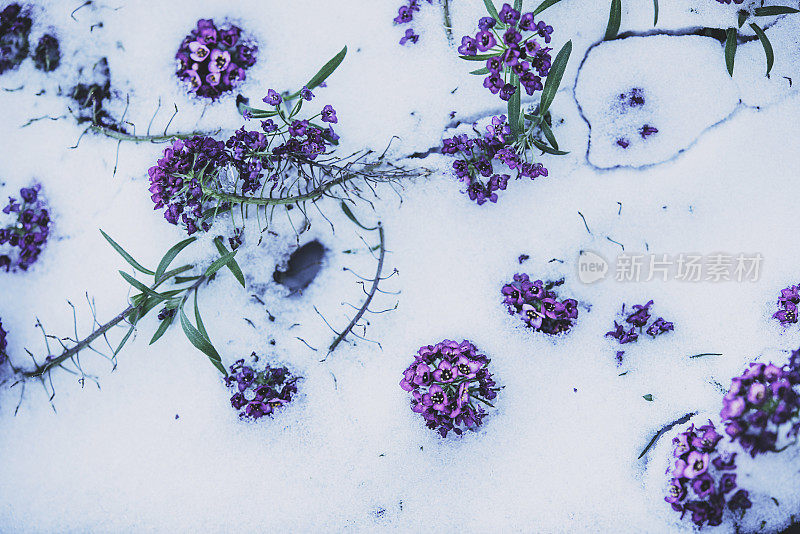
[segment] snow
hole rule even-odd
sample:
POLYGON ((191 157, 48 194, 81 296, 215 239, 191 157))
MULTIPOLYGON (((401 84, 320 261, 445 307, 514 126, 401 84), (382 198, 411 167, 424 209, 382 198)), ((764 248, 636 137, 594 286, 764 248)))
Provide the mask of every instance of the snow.
MULTIPOLYGON (((240 90, 257 103, 268 88, 296 88, 346 43, 349 55, 314 102, 337 107, 344 150, 384 150, 394 135, 389 156, 436 172, 401 184, 400 197, 384 186, 373 210, 361 203, 353 211, 367 226, 381 220, 386 234, 388 279, 371 309, 398 309, 370 317, 366 337, 381 343, 344 344, 324 359, 334 335, 321 317, 341 330, 365 295, 356 276, 374 277, 376 233, 358 230, 332 201, 319 204, 335 229, 313 209, 311 229, 296 237, 289 220, 280 216, 258 246, 258 228, 252 224, 238 259, 248 279, 246 291, 226 271, 200 292, 199 304, 211 338, 227 365, 256 351, 265 360, 286 365, 302 377, 299 397, 270 421, 240 422, 218 373, 175 326, 155 345, 147 346, 157 318, 148 316, 118 358, 117 368, 89 353, 82 360, 102 388, 62 371, 53 374, 55 413, 39 383, 27 383, 17 415, 22 385, 0 386, 0 530, 5 532, 252 531, 421 531, 434 525, 444 531, 691 532, 662 499, 671 438, 686 425, 667 432, 641 461, 636 458, 659 428, 692 411, 700 425, 719 412, 723 386, 753 358, 778 360, 800 345, 800 330, 783 330, 771 319, 779 289, 797 281, 794 212, 798 189, 800 97, 784 86, 783 76, 797 77, 797 20, 786 16, 768 30, 777 58, 770 80, 764 80, 764 53, 757 41, 740 44, 733 81, 727 76, 721 43, 703 36, 636 36, 594 46, 606 30, 607 4, 587 7, 565 0, 545 12, 556 50, 571 37, 575 47, 561 90, 553 103, 554 130, 567 157, 542 156, 550 177, 512 183, 496 205, 475 206, 449 173, 449 157, 401 158, 439 145, 441 138, 503 109, 448 44, 437 8, 424 3, 413 27, 423 36, 415 47, 399 47, 402 30, 391 23, 400 2, 302 0, 269 4, 252 0, 225 6, 216 2, 95 2, 69 15, 80 3, 40 2, 34 33, 54 29, 62 42, 63 66, 47 77, 29 62, 1 78, 2 99, 0 194, 11 195, 35 180, 41 182, 55 219, 54 234, 32 271, 0 275, 0 312, 15 365, 29 365, 26 348, 41 358, 46 353, 36 318, 53 334, 71 335, 73 302, 82 333, 92 324, 84 293, 95 299, 100 321, 119 313, 129 292, 116 270, 131 271, 97 232, 104 229, 145 265, 153 266, 182 235, 151 208, 146 173, 164 146, 121 144, 95 136, 84 135, 71 118, 26 123, 33 117, 66 115, 65 90, 78 80, 78 67, 108 56, 116 99, 109 111, 125 117, 143 133, 161 99, 152 132, 162 131, 177 104, 172 130, 231 130, 241 125, 230 97, 210 106, 188 98, 174 79, 172 57, 181 39, 201 16, 238 22, 260 43, 260 58, 240 90), (417 348, 446 339, 470 339, 492 359, 493 374, 504 389, 481 431, 445 441, 426 429, 397 383, 417 348), (628 254, 761 253, 765 259, 756 282, 616 282, 613 263, 621 250, 628 254), (554 339, 528 332, 501 304, 500 287, 518 271, 543 279, 566 278, 558 294, 581 302, 578 324, 568 335, 554 339), (675 323, 675 332, 627 346, 622 367, 614 359, 619 347, 606 337, 623 303, 642 304, 653 298, 656 313, 675 323), (308 288, 293 296, 271 278, 297 246, 317 239, 327 250, 321 271, 308 288), (607 278, 587 286, 577 278, 577 260, 584 249, 612 262, 607 278), (618 97, 636 86, 644 91, 645 106, 622 111, 618 97), (636 131, 647 122, 660 130, 643 141, 636 131), (632 138, 628 150, 612 145, 619 134, 632 138), (709 351, 723 356, 688 358, 709 351)), ((737 462, 755 501, 742 529, 775 531, 798 514, 792 450, 770 458, 737 462)), ((676 31, 713 23, 727 28, 737 8, 706 1, 662 2, 660 29, 676 31)), ((480 0, 452 3, 455 40, 473 30, 484 6, 480 0)), ((643 1, 625 8, 622 31, 650 31, 653 4, 643 1)), ((206 266, 217 255, 208 235, 180 257, 206 266)), ((728 520, 718 532, 734 532, 728 520)))

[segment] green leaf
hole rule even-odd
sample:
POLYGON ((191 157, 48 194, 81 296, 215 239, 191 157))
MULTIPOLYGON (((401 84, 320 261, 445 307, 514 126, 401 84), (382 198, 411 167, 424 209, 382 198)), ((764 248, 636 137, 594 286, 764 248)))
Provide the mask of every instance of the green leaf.
POLYGON ((469 61, 484 61, 497 56, 499 54, 483 54, 479 55, 473 55, 469 56, 465 55, 460 55, 459 58, 469 61))
MULTIPOLYGON (((238 264, 235 260, 231 260, 231 262, 227 265, 230 271, 243 287, 246 287, 245 279, 241 269, 238 264)), ((218 237, 214 239, 214 243, 218 251, 221 255, 225 255, 229 252, 222 242, 221 238, 218 237)))
POLYGON ((754 16, 772 16, 786 14, 791 14, 800 12, 800 10, 791 7, 785 6, 769 6, 765 7, 759 7, 754 10, 754 16))
POLYGON ((227 265, 235 256, 238 250, 234 250, 224 254, 210 265, 206 271, 204 276, 208 278, 227 265))
POLYGON ((604 39, 606 41, 615 39, 619 31, 621 20, 621 0, 612 0, 608 23, 604 39))
POLYGON ((492 0, 484 0, 485 6, 489 15, 499 22, 500 22, 499 14, 492 0))
POLYGON ((484 75, 489 73, 490 72, 488 68, 484 67, 470 72, 470 74, 477 75, 484 75))
POLYGON ((154 274, 154 272, 144 267, 140 264, 117 243, 101 229, 100 231, 103 236, 120 255, 135 269, 145 274, 152 275, 154 274))
POLYGON ((522 0, 514 0, 514 10, 519 11, 521 11, 522 7, 522 0))
POLYGON ((658 0, 653 0, 654 4, 654 21, 653 26, 655 27, 657 24, 659 16, 659 5, 658 0))
POLYGON ((151 339, 149 343, 151 345, 155 343, 161 337, 162 337, 174 320, 175 314, 173 313, 164 318, 161 322, 158 328, 151 339))
POLYGON ((200 332, 206 339, 210 339, 210 338, 202 320, 199 309, 198 302, 198 293, 196 290, 194 293, 194 304, 195 318, 197 323, 197 327, 200 332))
POLYGON ((652 394, 645 394, 647 395, 643 395, 643 399, 644 399, 647 401, 651 402, 653 401, 653 397, 652 394))
POLYGON ((166 297, 164 297, 160 294, 142 283, 127 273, 123 271, 119 270, 119 273, 127 282, 147 296, 159 300, 165 300, 166 297))
POLYGON ((132 324, 125 336, 122 339, 118 346, 114 351, 114 355, 116 356, 118 354, 129 339, 133 332, 135 327, 136 326, 132 324))
POLYGON ((354 223, 360 227, 365 230, 371 231, 377 229, 377 227, 367 227, 358 221, 352 212, 347 204, 343 200, 341 203, 341 207, 346 216, 354 223))
POLYGON ((738 15, 738 27, 741 28, 747 19, 749 15, 749 13, 745 10, 739 10, 738 15))
POLYGON ((313 90, 328 78, 338 67, 344 59, 347 53, 347 46, 344 46, 342 50, 338 53, 321 68, 309 81, 306 86, 309 90, 313 90))
POLYGON ((531 142, 538 148, 544 152, 549 154, 556 155, 564 155, 569 154, 569 152, 561 151, 553 148, 549 146, 534 138, 530 138, 531 142))
POLYGON ((734 28, 728 28, 726 31, 725 56, 727 68, 730 76, 733 76, 735 56, 737 45, 737 30, 734 28))
POLYGON ((519 139, 520 129, 521 97, 521 86, 519 78, 515 73, 512 77, 515 90, 508 102, 508 119, 511 127, 513 140, 519 139))
POLYGON ((178 254, 187 246, 195 241, 196 237, 191 237, 178 243, 169 249, 161 260, 156 270, 154 277, 156 281, 160 280, 166 271, 166 270, 178 254))
POLYGON ((767 65, 766 75, 769 76, 769 75, 774 63, 774 51, 772 46, 767 36, 763 30, 756 23, 751 23, 750 25, 760 40, 765 52, 767 65))
POLYGON ((237 108, 240 114, 244 116, 245 112, 249 112, 250 116, 253 118, 265 118, 275 116, 279 114, 279 111, 275 110, 265 110, 257 108, 252 107, 248 105, 243 102, 237 102, 237 108))
POLYGON ((182 329, 189 340, 195 347, 206 355, 212 363, 223 375, 227 376, 227 372, 221 361, 221 357, 208 339, 192 325, 186 316, 182 307, 180 310, 180 318, 182 329))
POLYGON ((547 121, 543 121, 539 124, 543 134, 547 140, 554 149, 558 150, 559 148, 557 141, 553 132, 550 126, 547 121))
POLYGON ((533 15, 536 16, 540 13, 544 11, 544 10, 560 1, 561 0, 545 0, 533 11, 533 15))
POLYGON ((552 63, 551 68, 547 77, 542 92, 538 115, 543 116, 549 108, 553 101, 558 90, 572 50, 572 43, 570 39, 561 49, 552 63))

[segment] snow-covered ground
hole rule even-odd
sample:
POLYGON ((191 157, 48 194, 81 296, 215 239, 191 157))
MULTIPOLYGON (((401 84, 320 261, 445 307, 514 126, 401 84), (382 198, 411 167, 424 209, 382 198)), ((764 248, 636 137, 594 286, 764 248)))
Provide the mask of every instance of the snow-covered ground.
MULTIPOLYGON (((345 44, 349 54, 315 99, 336 106, 343 150, 373 149, 406 166, 432 169, 431 176, 401 182, 400 195, 383 186, 373 207, 360 203, 355 213, 364 224, 383 223, 390 274, 372 309, 398 309, 370 317, 365 341, 344 344, 322 361, 336 329, 346 325, 364 294, 357 275, 373 277, 375 234, 357 229, 331 200, 310 213, 312 228, 298 237, 287 219, 277 218, 259 246, 252 235, 237 257, 249 285, 245 291, 225 272, 201 291, 199 302, 210 337, 228 365, 255 352, 302 375, 299 397, 270 420, 240 421, 219 374, 174 325, 156 345, 147 345, 158 321, 149 315, 117 359, 117 366, 86 352, 81 361, 101 387, 62 371, 52 373, 55 399, 36 381, 0 387, 0 532, 74 532, 372 531, 676 532, 693 530, 663 501, 672 438, 685 424, 666 432, 643 458, 636 459, 659 428, 691 412, 695 423, 718 419, 723 387, 753 359, 781 362, 800 345, 800 329, 780 327, 772 317, 781 288, 798 282, 795 208, 800 194, 800 94, 800 16, 768 19, 776 66, 766 80, 763 48, 753 38, 739 46, 733 79, 726 73, 723 44, 694 30, 735 26, 737 5, 705 0, 663 2, 655 30, 650 0, 624 2, 621 39, 602 44, 609 3, 564 0, 545 11, 556 51, 570 38, 575 48, 552 110, 555 132, 567 156, 542 156, 549 177, 511 182, 496 205, 471 203, 450 171, 452 158, 434 153, 422 159, 405 157, 438 146, 462 124, 505 111, 446 39, 440 6, 423 3, 413 25, 421 37, 417 45, 400 47, 403 28, 393 25, 399 0, 191 1, 100 0, 87 4, 52 0, 35 2, 32 41, 49 30, 61 38, 62 66, 45 76, 29 62, 0 76, 0 196, 11 196, 34 181, 42 184, 54 220, 53 235, 37 264, 28 272, 0 273, 0 318, 9 335, 8 357, 19 367, 48 355, 36 319, 53 335, 73 335, 72 301, 80 334, 93 327, 87 292, 101 322, 124 309, 129 289, 116 270, 132 271, 101 237, 100 227, 151 268, 184 233, 152 209, 146 175, 165 145, 123 143, 87 133, 71 118, 65 92, 79 80, 79 69, 107 56, 115 98, 109 109, 144 133, 159 104, 151 131, 162 131, 177 105, 171 131, 224 129, 226 136, 242 124, 231 95, 210 106, 187 96, 174 77, 176 47, 199 18, 235 21, 259 42, 259 59, 239 91, 257 103, 269 88, 295 90, 345 44), (470 339, 490 358, 496 381, 504 388, 480 431, 443 439, 425 427, 398 383, 418 348, 444 339, 470 339), (505 311, 499 289, 518 271, 543 279, 566 279, 559 293, 579 300, 580 316, 573 330, 557 339, 531 332, 505 311), (619 281, 615 268, 621 253, 632 255, 762 256, 756 281, 619 281), (623 304, 643 304, 652 298, 655 312, 675 323, 675 332, 627 346, 620 366, 613 341, 605 337, 623 304), (306 291, 292 296, 272 278, 299 244, 317 239, 326 249, 322 270, 306 291), (606 278, 588 285, 578 279, 580 252, 591 251, 610 263, 606 278), (644 105, 631 107, 623 102, 634 88, 644 94, 644 105), (645 123, 659 130, 645 138, 638 133, 645 123), (633 139, 627 149, 616 143, 623 135, 633 139)), ((800 514, 797 448, 753 461, 740 454, 739 485, 749 489, 754 506, 736 526, 729 518, 717 531, 776 532, 800 514)), ((456 43, 486 14, 482 0, 450 1, 456 43)), ((217 252, 206 237, 186 258, 208 265, 217 252)))

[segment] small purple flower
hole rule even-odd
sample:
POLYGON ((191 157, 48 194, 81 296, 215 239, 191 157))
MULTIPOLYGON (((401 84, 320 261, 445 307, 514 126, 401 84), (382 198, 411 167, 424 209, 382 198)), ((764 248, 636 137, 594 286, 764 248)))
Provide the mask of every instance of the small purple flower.
POLYGON ((399 44, 404 46, 408 41, 412 44, 416 44, 419 38, 418 33, 417 35, 411 27, 405 31, 405 35, 400 39, 399 44))
POLYGON ((646 124, 639 129, 639 133, 642 139, 646 139, 653 134, 658 133, 658 129, 646 124))
POLYGON ((516 89, 513 85, 509 83, 505 83, 500 92, 500 98, 505 101, 509 101, 513 95, 516 91, 516 89))
POLYGON ((398 10, 398 15, 393 19, 395 23, 400 24, 410 23, 413 19, 413 11, 411 7, 405 6, 401 6, 398 10))
POLYGON ((209 49, 202 43, 198 41, 193 42, 189 43, 190 57, 193 60, 200 62, 205 61, 209 57, 210 53, 209 49))
POLYGON ((706 472, 709 464, 709 454, 697 451, 690 452, 686 461, 687 465, 683 472, 684 478, 692 479, 706 472))
POLYGON ((472 56, 477 55, 477 44, 474 38, 465 35, 462 39, 461 44, 458 48, 459 53, 464 56, 472 56))
POLYGON ((496 40, 493 33, 489 31, 481 31, 476 35, 475 40, 476 46, 479 51, 483 52, 487 51, 496 45, 496 40))
POLYGON ((267 96, 263 98, 263 102, 273 106, 277 106, 281 104, 283 100, 281 95, 273 89, 268 89, 267 96))
POLYGON ((336 117, 336 112, 331 105, 325 105, 321 113, 321 121, 334 124, 338 122, 337 115, 336 117))
POLYGON ((209 71, 218 73, 225 71, 230 63, 231 59, 230 53, 227 51, 222 51, 218 49, 214 49, 211 53, 208 67, 209 71))
POLYGON ((518 10, 513 9, 511 5, 505 2, 499 12, 499 16, 500 20, 504 23, 512 26, 516 24, 520 19, 520 14, 518 10))

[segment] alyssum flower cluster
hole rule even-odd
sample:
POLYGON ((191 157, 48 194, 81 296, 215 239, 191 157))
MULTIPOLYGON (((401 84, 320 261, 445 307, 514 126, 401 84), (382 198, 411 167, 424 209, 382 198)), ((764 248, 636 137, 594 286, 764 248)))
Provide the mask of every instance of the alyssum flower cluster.
POLYGON ((242 41, 242 29, 237 26, 230 24, 220 28, 215 25, 212 19, 202 19, 198 21, 197 26, 182 42, 176 55, 178 77, 186 83, 189 90, 199 96, 214 99, 231 90, 246 78, 245 70, 255 64, 258 50, 256 45, 242 41))
POLYGON ((777 319, 782 326, 787 326, 798 322, 798 310, 797 308, 800 303, 800 285, 791 285, 781 290, 782 291, 778 301, 779 310, 773 314, 773 318, 777 319))
POLYGON ((26 271, 37 260, 49 236, 51 219, 44 203, 40 197, 40 184, 29 188, 21 188, 20 193, 21 202, 14 198, 9 196, 9 203, 2 209, 3 213, 13 217, 12 223, 0 229, 0 245, 8 245, 14 248, 17 253, 4 254, 0 255, 0 268, 5 268, 7 272, 13 268, 19 268, 26 271))
POLYGON ((674 509, 682 514, 690 513, 692 522, 701 527, 706 523, 710 526, 721 525, 726 504, 731 511, 749 509, 751 504, 747 490, 741 489, 734 491, 737 487, 737 480, 735 459, 736 453, 723 452, 717 447, 722 438, 711 421, 695 430, 693 425, 673 439, 675 464, 671 471, 671 479, 666 500, 674 509))
POLYGON ((450 431, 460 436, 464 430, 475 430, 481 425, 486 413, 481 404, 492 406, 490 402, 496 397, 499 390, 488 368, 490 361, 485 355, 479 353, 477 348, 469 341, 465 340, 460 343, 448 339, 436 344, 421 347, 415 356, 414 361, 404 372, 400 385, 404 390, 413 393, 412 411, 421 415, 430 429, 436 430, 445 438, 450 431))
MULTIPOLYGON (((240 359, 230 366, 226 384, 234 393, 230 399, 233 408, 240 411, 239 417, 256 420, 273 413, 291 401, 293 395, 297 393, 297 382, 300 378, 295 376, 285 367, 273 367, 267 364, 263 369, 257 371, 250 366, 246 365, 244 359, 240 359)), ((255 353, 251 356, 255 359, 255 353)))
POLYGON ((625 318, 623 324, 619 324, 615 319, 614 324, 614 330, 607 332, 605 337, 610 337, 617 340, 621 344, 633 343, 637 341, 642 331, 653 338, 670 331, 674 331, 674 324, 665 320, 661 316, 650 322, 651 318, 650 309, 654 301, 650 300, 645 305, 633 305, 633 313, 625 314, 625 305, 622 306, 622 314, 625 318), (631 326, 626 331, 626 325, 631 326))
POLYGON ((478 24, 479 30, 475 36, 463 36, 458 52, 463 56, 486 59, 484 86, 505 101, 509 101, 521 85, 529 96, 543 88, 542 78, 548 76, 552 63, 551 48, 542 46, 535 37, 541 38, 546 44, 550 43, 553 28, 542 21, 535 22, 533 12, 522 14, 507 3, 501 7, 498 18, 490 17, 481 18, 478 24))
POLYGON ((570 298, 559 300, 557 294, 552 290, 558 283, 550 282, 546 283, 541 280, 531 281, 528 274, 514 274, 513 281, 503 286, 501 292, 504 298, 503 302, 507 307, 510 315, 517 315, 529 327, 536 331, 552 335, 567 332, 574 324, 578 317, 578 304, 576 300, 570 298))
MULTIPOLYGON (((420 9, 420 0, 409 0, 406 4, 402 6, 398 9, 398 15, 393 19, 396 24, 409 24, 413 19, 414 12, 418 12, 420 9)), ((415 44, 419 39, 419 35, 414 32, 413 28, 408 28, 405 32, 404 36, 399 41, 401 45, 405 45, 407 43, 415 44)), ((431 4, 433 0, 425 0, 430 4, 431 4)))

